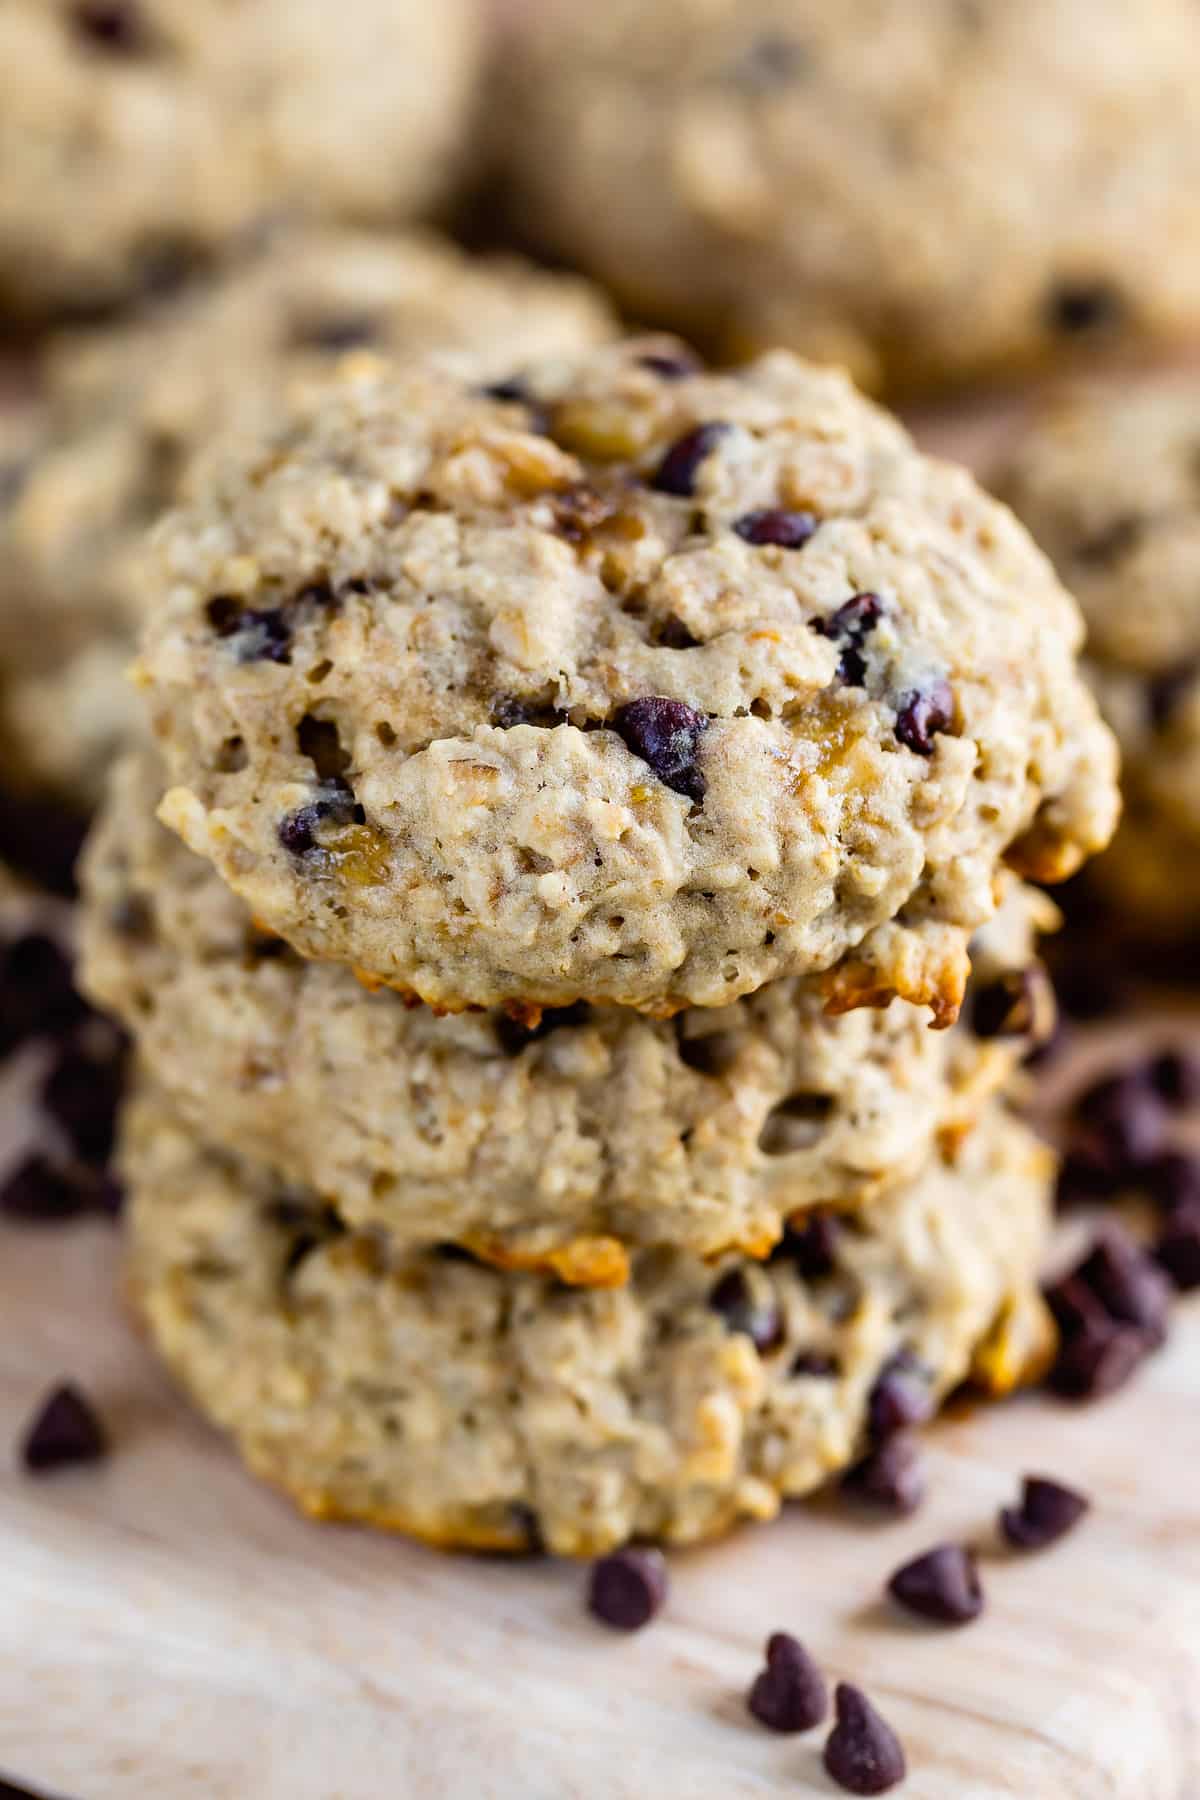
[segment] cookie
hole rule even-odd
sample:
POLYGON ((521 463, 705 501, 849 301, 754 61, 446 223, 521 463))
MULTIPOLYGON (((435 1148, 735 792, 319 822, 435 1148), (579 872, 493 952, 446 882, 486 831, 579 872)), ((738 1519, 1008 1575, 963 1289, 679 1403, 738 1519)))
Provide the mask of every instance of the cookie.
POLYGON ((333 1208, 264 1174, 257 1165, 201 1148, 148 1092, 127 1117, 122 1166, 129 1188, 129 1289, 161 1355, 203 1411, 234 1438, 248 1465, 316 1517, 354 1518, 449 1546, 594 1554, 634 1536, 683 1543, 716 1535, 742 1518, 771 1518, 784 1497, 806 1494, 860 1455, 882 1396, 899 1377, 916 1414, 973 1372, 1003 1391, 1044 1354, 1048 1337, 1036 1276, 1047 1224, 1047 1152, 1016 1122, 997 1111, 957 1150, 833 1235, 829 1273, 806 1276, 786 1253, 764 1267, 729 1258, 713 1266, 681 1252, 645 1252, 623 1289, 571 1289, 546 1276, 496 1272, 457 1252, 402 1253, 382 1233, 346 1231, 333 1208))
POLYGON ((931 1033, 925 1012, 906 1003, 828 1018, 813 980, 785 979, 723 1009, 656 1021, 622 1008, 581 1006, 547 1014, 532 1034, 501 1012, 437 1016, 385 989, 369 994, 346 968, 305 961, 259 930, 213 870, 153 819, 162 784, 152 759, 140 755, 121 765, 85 859, 81 978, 94 999, 122 1020, 187 1126, 331 1198, 348 1224, 384 1229, 397 1249, 451 1240, 502 1266, 549 1266, 568 1282, 617 1284, 629 1277, 629 1251, 665 1243, 708 1258, 734 1247, 762 1256, 780 1239, 786 1219, 827 1202, 861 1207, 971 1125, 985 1101, 1053 1022, 1049 990, 1034 957, 1034 932, 1054 909, 1038 892, 1020 888, 975 944, 976 1029, 931 1033))
POLYGON ((1121 746, 1124 813, 1115 844, 1091 871, 1095 890, 1109 895, 1142 939, 1194 939, 1200 887, 1200 377, 1179 371, 1168 380, 1148 378, 1088 386, 1056 400, 1034 419, 1000 478, 1001 489, 1018 509, 1080 599, 1088 623, 1088 676, 1121 746))
POLYGON ((138 716, 123 677, 140 611, 139 561, 147 525, 186 493, 198 455, 214 432, 258 430, 289 386, 319 379, 356 347, 367 345, 386 354, 437 350, 476 362, 484 374, 505 375, 514 361, 573 350, 610 336, 616 327, 605 302, 582 282, 534 270, 516 259, 473 260, 431 234, 380 235, 346 229, 314 228, 280 235, 260 254, 120 327, 56 336, 43 357, 42 403, 35 429, 27 416, 0 441, 0 725, 8 763, 22 769, 30 783, 93 802, 114 749, 132 734, 138 716))
POLYGON ((232 7, 222 0, 5 0, 0 18, 0 313, 24 319, 99 312, 134 295, 175 283, 279 217, 290 214, 387 225, 413 217, 444 197, 463 155, 481 51, 481 18, 474 0, 349 0, 333 8, 323 0, 262 0, 232 7))
POLYGON ((1054 881, 1107 840, 1115 811, 1114 748, 1076 671, 1079 613, 1020 527, 960 470, 923 458, 896 422, 859 397, 844 377, 778 353, 730 375, 695 371, 673 340, 640 339, 539 365, 490 391, 429 365, 388 372, 363 360, 279 433, 218 460, 202 493, 158 533, 150 585, 156 599, 138 672, 173 781, 161 814, 248 902, 256 918, 309 956, 347 962, 442 1009, 506 1005, 526 1012, 594 999, 659 1013, 727 1003, 777 977, 821 972, 834 1010, 905 997, 950 1023, 962 999, 969 935, 994 912, 998 867, 1054 881))
POLYGON ((633 315, 674 326, 737 358, 777 344, 846 365, 864 385, 923 391, 1142 340, 1188 336, 1200 320, 1200 257, 1191 223, 1200 162, 1194 103, 1200 51, 1190 0, 931 0, 917 8, 902 0, 616 0, 602 8, 532 7, 510 58, 509 91, 493 110, 517 225, 621 294, 633 315))

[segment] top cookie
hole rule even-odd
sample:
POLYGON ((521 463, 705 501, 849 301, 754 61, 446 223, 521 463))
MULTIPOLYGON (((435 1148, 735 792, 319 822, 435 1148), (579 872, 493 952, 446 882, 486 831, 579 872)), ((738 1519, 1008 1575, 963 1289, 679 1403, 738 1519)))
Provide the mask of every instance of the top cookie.
POLYGON ((1107 839, 1115 816, 1114 748, 1076 671, 1079 613, 1017 522, 959 470, 920 456, 903 430, 837 375, 777 353, 734 375, 697 372, 669 340, 636 340, 535 367, 489 392, 435 366, 360 366, 261 445, 218 459, 201 496, 160 530, 154 563, 159 591, 139 669, 174 782, 162 815, 248 901, 255 916, 307 954, 346 961, 441 1008, 563 1005, 585 997, 661 1012, 723 1004, 783 974, 825 971, 829 1003, 839 1010, 900 995, 953 1019, 966 975, 966 937, 994 911, 997 865, 1056 880, 1107 839))
POLYGON ((341 0, 260 0, 232 7, 227 0, 0 0, 0 313, 33 316, 95 311, 168 279, 227 248, 237 236, 285 210, 362 222, 409 218, 442 196, 461 153, 479 60, 480 22, 476 0, 341 0))
POLYGON ((1200 156, 1195 110, 1200 44, 1191 0, 852 0, 613 0, 603 7, 531 7, 499 119, 520 221, 622 294, 635 312, 694 333, 734 357, 777 343, 847 365, 864 385, 927 389, 1144 336, 1179 336, 1200 320, 1200 254, 1192 224, 1200 156))

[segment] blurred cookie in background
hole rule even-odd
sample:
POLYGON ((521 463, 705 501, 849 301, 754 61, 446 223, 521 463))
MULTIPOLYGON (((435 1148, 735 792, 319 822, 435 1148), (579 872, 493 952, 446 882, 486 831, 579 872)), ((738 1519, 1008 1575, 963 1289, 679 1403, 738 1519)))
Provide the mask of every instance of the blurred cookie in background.
POLYGON ((635 314, 684 330, 717 354, 737 359, 773 344, 845 364, 868 387, 921 392, 1192 331, 1200 318, 1200 244, 1193 225, 1200 147, 1194 99, 1200 66, 1200 25, 1188 0, 928 0, 851 0, 835 9, 818 0, 614 0, 604 8, 530 6, 511 42, 504 104, 494 106, 515 228, 607 282, 635 314))
POLYGON ((480 368, 481 378, 502 377, 538 352, 554 355, 601 341, 616 328, 606 303, 584 282, 535 270, 513 258, 474 261, 432 234, 381 235, 333 228, 295 231, 214 281, 159 304, 128 325, 53 337, 46 346, 41 411, 21 417, 0 440, 0 741, 30 785, 92 802, 111 756, 132 728, 136 704, 124 678, 140 613, 138 565, 147 529, 162 511, 185 495, 194 461, 216 432, 260 429, 289 385, 319 378, 355 349, 388 354, 439 350, 480 368))
POLYGON ((340 0, 261 0, 233 7, 218 0, 4 0, 0 7, 0 317, 32 321, 50 316, 94 314, 139 293, 173 283, 282 212, 374 224, 410 220, 446 199, 460 169, 484 37, 478 0, 340 0))
POLYGON ((1055 401, 1033 422, 999 478, 999 489, 1024 519, 1082 604, 1088 623, 1088 674, 1123 752, 1124 817, 1113 846, 1087 874, 1089 890, 1107 895, 1122 912, 1133 935, 1151 942, 1200 941, 1200 372, 1190 369, 1162 378, 1091 384, 1055 401))

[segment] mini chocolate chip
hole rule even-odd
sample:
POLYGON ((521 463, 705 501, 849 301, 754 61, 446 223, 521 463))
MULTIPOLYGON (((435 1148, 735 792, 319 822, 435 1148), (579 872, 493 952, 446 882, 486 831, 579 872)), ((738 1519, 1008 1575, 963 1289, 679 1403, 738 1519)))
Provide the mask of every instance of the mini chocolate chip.
MULTIPOLYGON (((339 595, 327 580, 319 579, 307 584, 296 593, 293 604, 299 607, 313 608, 325 611, 338 611, 342 605, 339 595)), ((343 584, 342 592, 361 593, 369 591, 368 585, 354 579, 343 584)))
POLYGON ((1050 328, 1065 335, 1089 335, 1112 329, 1123 320, 1125 308, 1121 294, 1110 284, 1098 280, 1089 282, 1069 282, 1058 285, 1052 290, 1047 303, 1046 317, 1050 328))
POLYGON ((706 792, 706 781, 697 761, 701 738, 708 728, 708 718, 680 701, 658 696, 650 696, 626 703, 613 715, 610 724, 633 754, 647 763, 662 783, 698 804, 702 803, 706 792))
POLYGON ((735 1267, 718 1279, 708 1296, 708 1306, 722 1317, 728 1330, 741 1333, 749 1337, 760 1355, 768 1354, 779 1346, 784 1336, 784 1324, 778 1303, 764 1275, 760 1289, 748 1271, 735 1267))
POLYGON ((825 1718, 828 1710, 828 1694, 825 1681, 812 1657, 798 1640, 788 1633, 776 1632, 771 1635, 766 1644, 766 1665, 755 1678, 747 1697, 747 1706, 752 1716, 771 1730, 781 1733, 800 1733, 813 1728, 825 1718))
POLYGON ((628 1631, 642 1629, 661 1609, 669 1593, 666 1562, 658 1550, 627 1547, 596 1560, 590 1571, 587 1599, 588 1610, 599 1620, 615 1628, 628 1631))
POLYGON ((1072 1274, 1061 1279, 1044 1290, 1044 1297, 1062 1337, 1069 1338, 1084 1332, 1101 1329, 1111 1322, 1100 1300, 1076 1275, 1072 1274))
POLYGON ((1109 1317, 1119 1323, 1137 1327, 1154 1344, 1162 1343, 1166 1339, 1171 1303, 1170 1287, 1161 1270, 1124 1230, 1114 1225, 1106 1227, 1097 1237, 1092 1248, 1074 1271, 1076 1277, 1097 1298, 1109 1317))
POLYGON ((868 1401, 868 1429, 872 1440, 879 1444, 899 1431, 928 1420, 934 1409, 927 1374, 909 1350, 901 1350, 894 1354, 883 1367, 871 1390, 868 1401))
POLYGON ((98 1460, 106 1453, 107 1443, 103 1428, 91 1404, 74 1384, 64 1383, 52 1391, 44 1401, 28 1427, 21 1448, 21 1460, 30 1473, 43 1473, 61 1466, 98 1460))
POLYGON ((69 20, 77 34, 91 44, 111 54, 135 55, 145 48, 147 40, 144 21, 135 0, 72 0, 69 10, 69 20))
POLYGON ((509 695, 500 697, 493 705, 490 721, 497 728, 507 730, 522 724, 528 724, 543 728, 553 728, 567 722, 567 715, 550 705, 533 699, 509 695))
POLYGON ((1013 1548, 1024 1550, 1042 1549, 1057 1541, 1077 1525, 1090 1508, 1090 1502, 1083 1494, 1046 1477, 1026 1476, 1023 1481, 1020 1506, 1001 1508, 999 1515, 999 1528, 1002 1536, 1013 1548))
POLYGON ((217 594, 208 600, 205 607, 205 616, 210 627, 218 637, 224 638, 233 634, 237 629, 243 610, 241 604, 235 597, 225 594, 217 594))
POLYGON ((89 1197, 84 1187, 67 1172, 57 1167, 43 1153, 33 1152, 17 1165, 0 1188, 0 1214, 12 1220, 29 1223, 57 1223, 78 1217, 89 1209, 89 1197))
POLYGON ((855 1499, 898 1515, 906 1515, 915 1512, 924 1499, 927 1485, 924 1453, 915 1436, 905 1430, 892 1435, 851 1469, 843 1479, 842 1490, 855 1499))
POLYGON ((1049 1377, 1048 1385, 1063 1397, 1084 1401, 1105 1397, 1124 1385, 1144 1360, 1152 1347, 1145 1334, 1135 1327, 1110 1323, 1088 1327, 1063 1344, 1049 1377))
POLYGON ((975 1619, 983 1610, 984 1598, 974 1558, 965 1548, 955 1544, 942 1544, 904 1565, 888 1581, 888 1593, 905 1609, 933 1622, 960 1625, 975 1619))
POLYGON ((838 670, 840 679, 848 685, 861 686, 865 682, 866 668, 863 646, 882 616, 882 602, 878 594, 863 592, 855 595, 843 603, 831 614, 811 621, 812 630, 843 648, 838 670))
POLYGON ((639 355, 636 359, 637 365, 656 375, 661 379, 670 382, 683 380, 699 372, 703 366, 701 359, 689 346, 683 345, 676 351, 666 353, 652 352, 639 355))
POLYGON ((819 1379, 836 1378, 841 1372, 838 1361, 832 1354, 813 1350, 805 1350, 798 1352, 789 1366, 789 1376, 796 1378, 810 1378, 819 1379))
POLYGON ((85 1161, 102 1164, 112 1152, 116 1126, 116 1119, 124 1085, 122 1059, 98 1059, 81 1050, 69 1049, 62 1052, 43 1080, 39 1093, 39 1105, 65 1132, 74 1151, 85 1161))
POLYGON ((818 521, 811 513, 780 508, 767 508, 746 513, 733 522, 733 531, 747 543, 754 546, 773 546, 793 550, 800 549, 810 540, 817 528, 818 521))
POLYGON ((513 1058, 521 1054, 526 1047, 563 1028, 577 1026, 587 1023, 591 1015, 591 1008, 586 1001, 576 1001, 566 1006, 543 1009, 537 1025, 530 1027, 504 1013, 499 1014, 494 1021, 496 1037, 505 1056, 513 1058))
POLYGON ((74 986, 70 964, 60 947, 47 935, 33 931, 17 938, 0 955, 0 1055, 9 1053, 31 1038, 66 1034, 86 1016, 88 1007, 74 986))
POLYGON ((1172 1212, 1155 1246, 1155 1257, 1178 1291, 1192 1291, 1200 1286, 1200 1200, 1193 1200, 1172 1212))
POLYGON ((1200 669, 1196 663, 1186 663, 1173 670, 1161 672, 1150 680, 1146 692, 1146 703, 1151 723, 1156 731, 1163 733, 1171 723, 1180 706, 1195 682, 1200 669))
POLYGON ((301 856, 317 847, 316 830, 323 821, 338 826, 365 822, 365 811, 355 801, 352 791, 342 783, 333 781, 322 784, 319 798, 284 818, 279 824, 278 835, 281 845, 293 855, 301 856))
POLYGON ((92 1186, 90 1200, 92 1210, 102 1217, 114 1220, 119 1219, 124 1212, 127 1198, 124 1186, 110 1171, 102 1173, 92 1186))
POLYGON ((950 685, 943 679, 936 679, 927 690, 913 690, 902 696, 897 708, 896 735, 901 743, 916 754, 927 758, 934 754, 934 737, 950 728, 954 718, 954 696, 950 685))
POLYGON ((0 860, 38 885, 57 895, 74 898, 76 890, 74 869, 88 826, 88 819, 68 808, 39 797, 22 796, 0 789, 0 860))
POLYGON ((1075 1118, 1099 1139, 1112 1154, 1128 1165, 1137 1166, 1157 1153, 1161 1147, 1166 1127, 1165 1109, 1159 1096, 1149 1084, 1142 1067, 1134 1067, 1094 1082, 1076 1099, 1074 1110, 1075 1118))
POLYGON ((731 428, 726 423, 711 421, 696 426, 673 444, 664 455, 652 479, 651 485, 659 492, 679 497, 692 498, 695 492, 695 478, 700 467, 731 428))
POLYGON ((1170 1213, 1178 1209, 1200 1204, 1200 1159, 1193 1153, 1175 1150, 1167 1150, 1137 1165, 1136 1181, 1152 1202, 1163 1212, 1170 1213))
POLYGON ((1036 964, 1024 969, 1011 970, 976 990, 972 1001, 971 1020, 973 1034, 982 1039, 1017 1036, 1040 1037, 1051 1028, 1053 1016, 1053 998, 1044 969, 1036 964))
POLYGON ((1147 1071, 1148 1079, 1152 1088, 1168 1107, 1182 1109, 1200 1101, 1200 1060, 1193 1051, 1184 1047, 1174 1047, 1161 1052, 1151 1059, 1147 1071))
POLYGON ((897 1736, 860 1689, 843 1681, 835 1689, 836 1724, 824 1748, 824 1765, 832 1780, 846 1791, 857 1796, 874 1796, 888 1791, 904 1780, 907 1770, 904 1753, 897 1736))
POLYGON ((380 323, 371 315, 364 312, 348 313, 299 320, 292 329, 291 342, 299 348, 311 348, 323 352, 336 353, 355 348, 370 346, 378 341, 380 323))
POLYGON ((812 1282, 828 1277, 835 1271, 841 1234, 840 1222, 834 1213, 826 1210, 818 1210, 806 1216, 798 1223, 789 1223, 777 1253, 792 1261, 803 1279, 812 1282))

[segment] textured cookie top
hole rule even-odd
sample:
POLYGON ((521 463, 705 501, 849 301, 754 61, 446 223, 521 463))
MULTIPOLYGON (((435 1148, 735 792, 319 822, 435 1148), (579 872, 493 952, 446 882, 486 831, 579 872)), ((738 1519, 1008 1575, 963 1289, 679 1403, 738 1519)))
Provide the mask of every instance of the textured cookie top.
POLYGON ((480 13, 473 0, 342 0, 262 0, 230 6, 227 0, 1 0, 0 28, 0 312, 88 311, 169 279, 282 210, 362 221, 394 221, 410 216, 441 195, 461 153, 480 49, 480 13))
POLYGON ((708 1257, 733 1247, 765 1256, 789 1220, 825 1202, 846 1209, 870 1204, 883 1186, 925 1165, 938 1142, 956 1139, 1053 1020, 1047 982, 1034 963, 1034 932, 1055 919, 1047 897, 1012 881, 1013 896, 972 947, 973 992, 966 1017, 952 1033, 930 1033, 924 1011, 904 1003, 828 1018, 813 980, 780 980, 727 1007, 653 1021, 626 1008, 577 1006, 546 1014, 532 1033, 500 1011, 439 1017, 385 989, 369 994, 345 967, 306 961, 262 933, 215 871, 154 819, 162 775, 151 756, 122 763, 84 859, 80 970, 89 994, 128 1026, 147 1065, 187 1122, 202 1132, 218 1119, 221 1142, 330 1197, 348 1223, 385 1230, 394 1243, 420 1247, 451 1240, 505 1266, 550 1266, 571 1282, 619 1284, 637 1247, 667 1243, 708 1257))
POLYGON ((611 1000, 654 1011, 724 1004, 779 975, 826 972, 831 1003, 841 1009, 902 995, 953 1019, 965 981, 967 936, 994 911, 998 867, 1059 879, 1109 836, 1115 808, 1112 743, 1076 673, 1079 613, 1021 527, 961 471, 920 457, 903 431, 837 375, 776 354, 732 375, 697 372, 671 341, 641 340, 542 365, 489 392, 435 367, 360 368, 256 448, 217 460, 203 494, 159 533, 154 609, 139 670, 174 782, 162 816, 247 899, 256 917, 308 955, 342 960, 444 1008, 611 1000))
POLYGON ((197 453, 217 430, 255 431, 265 425, 282 389, 327 375, 341 355, 362 345, 390 353, 440 350, 467 358, 485 374, 506 374, 513 362, 585 347, 613 334, 614 320, 602 299, 583 282, 534 270, 516 259, 475 260, 429 233, 381 235, 333 227, 286 233, 215 280, 149 310, 129 325, 52 338, 43 354, 41 412, 0 438, 0 641, 9 691, 0 704, 20 761, 54 787, 87 790, 105 764, 104 739, 126 732, 130 703, 110 669, 130 656, 129 635, 141 609, 138 563, 147 525, 186 493, 197 453), (80 647, 79 661, 66 678, 74 703, 63 707, 63 658, 80 647), (40 629, 27 628, 34 609, 40 629))
POLYGON ((842 0, 615 0, 601 7, 529 7, 506 105, 497 111, 522 223, 625 294, 636 312, 709 336, 737 355, 774 343, 846 363, 863 382, 912 386, 964 379, 1143 334, 1180 334, 1200 316, 1200 259, 1192 223, 1200 160, 1194 110, 1200 50, 1191 0, 842 0))

